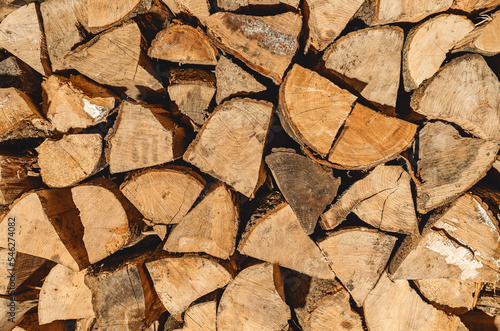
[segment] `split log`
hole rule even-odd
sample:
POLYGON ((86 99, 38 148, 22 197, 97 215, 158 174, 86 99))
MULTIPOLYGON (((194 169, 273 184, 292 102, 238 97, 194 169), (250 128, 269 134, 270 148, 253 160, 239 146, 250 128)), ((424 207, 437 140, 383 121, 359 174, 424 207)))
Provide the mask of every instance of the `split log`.
MULTIPOLYGON (((0 22, 7 16, 12 12, 21 7, 32 2, 35 2, 32 0, 4 0, 0 9, 0 22)), ((42 0, 38 2, 43 2, 43 0, 42 0)))
POLYGON ((383 107, 395 108, 400 78, 401 60, 401 54, 404 38, 404 34, 401 28, 393 26, 385 26, 358 30, 350 33, 340 38, 326 50, 324 55, 325 67, 348 83, 366 99, 383 107))
POLYGON ((226 11, 236 11, 243 7, 254 6, 260 6, 281 5, 285 5, 295 9, 299 8, 300 0, 217 0, 217 6, 222 9, 226 11))
POLYGON ((189 16, 197 19, 204 25, 206 21, 210 15, 210 5, 209 1, 205 0, 161 0, 170 10, 174 15, 185 14, 189 16))
POLYGON ((279 268, 268 263, 264 263, 249 267, 240 272, 232 282, 227 287, 223 294, 218 307, 217 318, 217 331, 238 330, 246 331, 259 330, 284 330, 288 325, 288 321, 291 317, 290 308, 284 303, 283 294, 279 290, 283 285, 283 281, 279 274, 279 268))
POLYGON ((410 91, 418 87, 427 79, 432 77, 439 69, 449 51, 470 32, 474 29, 474 24, 464 16, 448 14, 443 14, 430 19, 418 25, 411 29, 405 41, 403 52, 403 59, 402 70, 405 90, 410 91))
POLYGON ((181 329, 176 329, 173 331, 216 331, 216 323, 217 305, 215 301, 210 301, 195 305, 189 308, 184 315, 184 327, 181 329))
POLYGON ((328 154, 338 131, 351 111, 352 105, 357 98, 349 92, 338 87, 330 81, 313 71, 304 68, 296 64, 288 73, 280 88, 279 99, 280 110, 290 128, 301 144, 307 146, 324 157, 328 154))
POLYGON ((69 79, 61 76, 52 75, 42 83, 42 87, 44 95, 44 112, 55 129, 60 132, 67 132, 73 129, 84 129, 102 122, 106 121, 107 117, 115 107, 115 104, 119 101, 118 97, 106 89, 80 75, 76 76, 71 75, 69 79))
POLYGON ((155 37, 148 52, 150 57, 182 64, 216 65, 218 52, 216 48, 212 45, 209 39, 201 29, 196 29, 189 25, 176 23, 171 23, 155 37))
POLYGON ((106 165, 103 155, 103 144, 101 134, 73 134, 64 136, 61 140, 46 139, 36 150, 38 153, 38 165, 40 166, 42 179, 47 186, 52 187, 64 187, 71 186, 101 171, 106 165))
POLYGON ((305 15, 309 32, 308 38, 305 47, 305 51, 311 48, 318 52, 322 51, 338 37, 344 29, 347 24, 364 2, 363 0, 348 1, 336 0, 306 0, 304 4, 305 15))
POLYGON ((481 178, 485 176, 495 160, 499 147, 497 143, 480 139, 460 136, 459 132, 450 125, 439 122, 432 122, 425 125, 419 134, 418 145, 418 157, 417 172, 421 182, 416 184, 417 194, 417 210, 421 213, 425 213, 451 201, 478 182, 481 178))
POLYGON ((177 125, 171 117, 170 113, 160 108, 128 101, 125 101, 121 103, 117 118, 113 127, 105 138, 107 142, 106 157, 111 173, 118 173, 157 165, 172 161, 180 157, 183 153, 186 147, 186 133, 183 127, 177 125))
POLYGON ((215 177, 229 185, 239 192, 249 197, 253 196, 258 187, 263 162, 262 157, 266 140, 271 122, 273 106, 270 102, 248 99, 234 98, 220 105, 214 111, 184 154, 184 160, 196 166, 206 173, 215 177))
POLYGON ((365 301, 364 308, 364 312, 366 324, 369 330, 377 331, 416 330, 429 330, 458 331, 467 330, 458 317, 453 315, 448 315, 444 312, 423 301, 417 293, 410 286, 407 280, 399 280, 391 281, 387 274, 383 273, 375 288, 374 288, 365 301))
POLYGON ((97 331, 97 323, 95 318, 88 318, 84 319, 80 319, 76 320, 75 327, 75 331, 97 331))
POLYGON ((42 185, 40 178, 34 170, 37 157, 27 156, 0 155, 0 205, 9 205, 23 193, 27 192, 42 185))
POLYGON ((490 20, 489 20, 479 25, 456 44, 452 51, 453 53, 466 51, 467 52, 473 52, 488 56, 492 56, 500 53, 500 10, 491 15, 490 20))
POLYGON ((125 88, 127 95, 134 99, 140 98, 142 94, 151 92, 161 94, 165 92, 161 83, 154 77, 152 68, 141 50, 141 45, 142 35, 136 23, 128 23, 122 26, 108 30, 95 37, 87 43, 76 48, 65 56, 66 63, 72 68, 76 70, 100 84, 108 85, 125 88))
POLYGON ((418 234, 418 225, 411 191, 410 176, 401 166, 389 166, 381 165, 376 168, 364 178, 356 182, 346 191, 343 194, 330 209, 323 214, 321 220, 321 225, 325 230, 330 230, 336 227, 345 220, 349 213, 353 212, 365 222, 382 230, 410 234, 418 234))
POLYGON ((216 90, 215 84, 215 76, 211 73, 207 71, 199 69, 171 69, 169 75, 169 81, 168 92, 170 99, 174 101, 178 107, 181 113, 189 117, 196 126, 202 126, 207 116, 207 110, 214 95, 216 90))
POLYGON ((48 324, 42 325, 39 324, 38 313, 34 309, 27 312, 23 317, 16 327, 21 329, 21 331, 25 330, 28 331, 66 331, 73 327, 72 321, 54 321, 48 324))
POLYGON ((365 169, 370 168, 393 159, 410 146, 414 139, 415 134, 417 130, 417 125, 397 118, 387 116, 362 105, 357 102, 346 120, 343 128, 337 139, 332 146, 328 159, 333 165, 342 169, 365 169))
POLYGON ((207 32, 218 47, 242 61, 252 69, 269 78, 277 85, 281 83, 284 75, 299 47, 298 39, 302 25, 302 17, 290 12, 272 16, 257 16, 241 15, 225 12, 220 12, 210 16, 207 21, 207 32))
POLYGON ((31 310, 37 306, 37 300, 15 301, 13 305, 10 298, 0 298, 0 329, 3 330, 9 331, 13 330, 16 326, 23 318, 27 312, 31 310))
POLYGON ((216 83, 217 83, 216 100, 217 104, 219 104, 226 99, 230 97, 237 96, 247 95, 260 92, 265 91, 266 87, 260 83, 250 74, 229 59, 221 55, 215 69, 216 83))
POLYGON ((466 194, 455 201, 448 210, 441 215, 435 215, 426 226, 421 236, 413 236, 406 238, 391 261, 389 270, 393 279, 423 279, 442 278, 469 281, 497 282, 500 270, 497 262, 500 258, 500 251, 498 243, 500 238, 500 231, 497 221, 483 204, 480 199, 469 194, 466 194))
POLYGON ((437 304, 439 308, 446 310, 453 310, 459 313, 464 313, 474 308, 474 303, 477 299, 474 294, 477 292, 478 285, 474 282, 461 281, 448 279, 423 279, 414 281, 422 295, 429 301, 437 304))
POLYGON ((118 24, 133 16, 134 16, 134 11, 136 11, 143 1, 141 0, 88 0, 88 26, 93 32, 97 32, 101 30, 118 24))
POLYGON ((377 230, 364 228, 348 228, 333 233, 318 243, 321 250, 325 255, 336 275, 352 296, 358 306, 361 307, 381 276, 388 262, 397 239, 397 237, 387 235, 377 230))
POLYGON ((467 54, 451 61, 442 68, 435 76, 428 80, 413 93, 410 105, 414 111, 431 119, 439 119, 448 121, 456 124, 466 131, 480 138, 491 140, 500 140, 500 99, 496 96, 500 95, 500 82, 494 73, 489 67, 483 57, 477 54, 467 54), (451 94, 454 98, 448 98, 451 94))
POLYGON ((456 9, 470 13, 476 11, 492 8, 496 7, 496 6, 500 5, 500 1, 498 0, 454 0, 453 4, 451 8, 456 9))
POLYGON ((265 207, 255 213, 250 220, 239 244, 238 251, 242 254, 298 271, 307 275, 323 279, 335 279, 335 274, 331 269, 324 255, 315 243, 307 236, 298 219, 288 203, 287 203, 278 195, 269 197, 266 203, 265 207))
POLYGON ((234 254, 239 222, 239 209, 236 203, 236 198, 226 185, 219 182, 211 187, 204 198, 183 218, 170 234, 163 249, 172 252, 184 253, 193 252, 202 252, 221 259, 227 259, 234 254))
POLYGON ((85 270, 78 272, 69 269, 62 265, 56 265, 47 276, 40 292, 38 311, 39 321, 40 325, 49 323, 56 320, 65 320, 85 318, 94 318, 95 316, 92 305, 92 293, 88 287, 84 283, 85 270))
POLYGON ((8 88, 13 87, 23 92, 32 97, 38 97, 40 94, 40 85, 42 81, 42 76, 28 65, 15 57, 12 56, 0 61, 0 88, 8 88))
POLYGON ((212 260, 195 256, 185 256, 178 258, 167 258, 145 263, 153 281, 156 292, 168 312, 175 317, 178 316, 186 310, 193 301, 217 289, 225 286, 233 279, 226 269, 216 262, 212 260))
POLYGON ((331 170, 306 157, 296 153, 292 150, 273 150, 273 153, 267 156, 265 160, 278 186, 284 197, 296 215, 307 234, 312 234, 316 226, 317 220, 328 204, 330 204, 335 197, 340 183, 340 178, 334 177, 331 170))

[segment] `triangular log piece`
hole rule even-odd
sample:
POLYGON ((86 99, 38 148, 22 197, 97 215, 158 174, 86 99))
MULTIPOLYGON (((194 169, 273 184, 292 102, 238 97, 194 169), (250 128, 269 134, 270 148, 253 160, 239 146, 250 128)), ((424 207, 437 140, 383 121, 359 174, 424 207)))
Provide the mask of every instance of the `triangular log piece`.
POLYGON ((132 16, 134 11, 142 4, 142 0, 88 0, 88 27, 97 31, 100 31, 96 28, 106 28, 124 21, 132 16))
POLYGON ((288 321, 291 317, 290 309, 284 301, 283 294, 279 292, 279 287, 284 285, 279 273, 279 269, 269 263, 264 263, 251 266, 241 271, 231 283, 230 282, 223 294, 218 307, 217 318, 217 331, 239 330, 243 331, 262 330, 262 331, 283 330, 288 327, 288 321))
POLYGON ((489 67, 483 57, 478 54, 466 54, 449 62, 434 76, 419 87, 413 94, 411 98, 411 106, 414 111, 431 119, 439 119, 454 123, 466 131, 480 138, 496 141, 500 140, 500 100, 498 96, 500 92, 500 82, 496 75, 489 67), (448 98, 451 94, 454 98, 448 98))
POLYGON ((376 284, 385 268, 390 257, 397 238, 383 233, 374 229, 360 228, 347 228, 331 234, 326 238, 317 243, 318 245, 327 258, 338 278, 350 293, 358 306, 361 307, 370 292, 376 284))
POLYGON ((209 191, 203 199, 186 215, 182 219, 169 235, 166 243, 163 248, 170 252, 186 253, 187 252, 203 252, 221 259, 227 259, 234 253, 239 222, 239 213, 236 198, 229 188, 224 184, 219 182, 211 187, 209 191))
MULTIPOLYGON (((11 300, 11 298, 3 298, 3 296, 0 300, 0 329, 8 331, 15 330, 16 325, 21 321, 27 312, 37 307, 37 300, 31 300, 21 301, 11 300), (12 305, 13 309, 10 309, 12 305)), ((61 330, 53 330, 56 331, 63 331, 61 330)))
POLYGON ((486 9, 492 8, 497 6, 500 5, 500 1, 498 0, 454 0, 453 4, 451 8, 456 9, 470 13, 472 12, 479 11, 486 9))
POLYGON ((228 271, 218 263, 210 259, 193 256, 185 256, 178 258, 166 258, 146 263, 146 266, 153 281, 156 292, 169 313, 174 316, 180 316, 189 306, 192 302, 205 295, 219 288, 226 286, 232 279, 228 271))
POLYGON ((236 11, 243 7, 253 6, 280 5, 280 4, 285 5, 291 8, 298 9, 300 2, 300 0, 217 0, 217 6, 222 9, 226 11, 236 11))
POLYGON ((197 19, 204 25, 207 19, 210 15, 210 5, 209 1, 205 0, 161 0, 170 10, 174 15, 185 14, 189 16, 197 19))
POLYGON ((262 158, 273 112, 273 105, 266 101, 262 101, 245 98, 236 98, 225 102, 217 107, 214 112, 205 123, 193 142, 189 146, 184 155, 184 160, 199 168, 204 172, 213 176, 231 186, 239 192, 251 198, 258 187, 263 160, 262 158))
POLYGON ((255 71, 269 78, 277 85, 281 83, 284 75, 299 47, 298 39, 302 25, 302 16, 289 12, 272 16, 256 16, 242 15, 225 12, 219 12, 210 16, 207 21, 208 34, 221 49, 242 61, 255 71))
POLYGON ((0 88, 6 88, 13 87, 33 97, 38 97, 40 93, 40 85, 42 81, 42 76, 37 72, 25 63, 13 56, 12 56, 0 61, 0 88))
POLYGON ((417 173, 421 183, 417 183, 417 210, 421 213, 426 213, 449 202, 471 187, 484 177, 494 162, 499 148, 498 143, 470 137, 462 137, 458 131, 452 126, 441 122, 432 122, 427 124, 420 130, 418 142, 418 156, 417 173))
POLYGON ((288 73, 280 88, 279 99, 280 110, 284 116, 289 127, 302 144, 307 146, 325 158, 328 153, 338 132, 351 111, 353 103, 358 98, 349 92, 338 87, 330 81, 317 73, 295 64, 288 73))
POLYGON ((342 194, 331 208, 322 215, 321 221, 321 225, 325 230, 330 230, 336 227, 343 222, 349 213, 353 212, 365 222, 384 231, 396 232, 410 234, 418 234, 418 225, 411 191, 410 176, 401 166, 390 166, 380 165, 362 179, 356 182, 346 191, 342 194))
POLYGON ((448 310, 452 310, 458 313, 464 313, 472 309, 475 301, 474 295, 478 289, 478 284, 474 282, 454 280, 450 279, 423 279, 414 281, 420 292, 428 301, 438 305, 441 309, 448 310))
POLYGON ((208 302, 201 303, 192 306, 188 309, 184 315, 184 327, 181 329, 176 329, 173 331, 216 331, 216 323, 217 305, 215 301, 210 301, 208 302))
POLYGON ((335 197, 340 183, 340 179, 333 176, 332 170, 321 165, 311 159, 296 153, 292 150, 273 150, 273 153, 267 156, 265 160, 278 186, 284 197, 297 216, 302 226, 308 235, 313 233, 318 219, 321 214, 325 209, 327 205, 331 203, 335 197))
POLYGON ((384 107, 395 108, 400 78, 401 62, 401 54, 404 38, 403 30, 395 26, 383 26, 358 30, 350 33, 340 38, 326 50, 323 58, 327 69, 344 80, 368 100, 384 107))
POLYGON ((163 164, 174 160, 182 156, 187 145, 185 129, 177 124, 171 117, 171 114, 165 110, 144 104, 140 104, 128 101, 125 101, 121 103, 117 118, 113 127, 106 137, 107 144, 106 157, 109 164, 111 173, 116 173, 163 164))
POLYGON ((410 91, 420 86, 424 80, 432 77, 439 69, 441 65, 446 58, 447 53, 474 28, 474 24, 464 16, 449 14, 443 14, 432 18, 418 25, 411 29, 405 41, 403 52, 403 59, 402 70, 405 90, 410 91))
POLYGON ((0 155, 0 205, 9 205, 23 193, 30 191, 32 189, 38 188, 43 184, 37 173, 33 171, 38 158, 31 156, 0 155))
POLYGON ((500 53, 500 10, 491 15, 491 20, 484 22, 476 27, 475 29, 465 36, 462 40, 457 43, 452 51, 452 53, 465 51, 478 53, 487 56, 493 56, 500 53))

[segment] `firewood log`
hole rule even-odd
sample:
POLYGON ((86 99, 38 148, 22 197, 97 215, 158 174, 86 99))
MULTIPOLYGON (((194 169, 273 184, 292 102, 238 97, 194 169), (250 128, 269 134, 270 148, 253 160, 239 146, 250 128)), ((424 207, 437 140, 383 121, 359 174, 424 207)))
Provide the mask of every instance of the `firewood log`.
POLYGON ((205 0, 161 0, 170 10, 174 15, 186 14, 199 20, 203 24, 205 24, 207 19, 210 15, 210 5, 209 1, 205 0))
POLYGON ((236 11, 243 7, 254 6, 263 6, 278 5, 282 4, 290 7, 296 9, 299 7, 300 0, 217 0, 217 6, 222 9, 226 11, 236 11))
POLYGON ((28 65, 20 60, 13 56, 11 56, 1 61, 0 62, 0 88, 6 88, 13 87, 25 93, 31 97, 38 97, 41 90, 40 85, 42 82, 42 76, 28 65))
POLYGON ((33 300, 19 301, 12 303, 11 298, 0 298, 0 329, 10 331, 14 329, 21 319, 22 320, 26 313, 31 310, 37 306, 37 300, 31 299, 33 300), (9 304, 13 307, 12 310, 9 304))
POLYGON ((422 279, 413 281, 417 286, 421 294, 429 301, 435 304, 440 308, 446 310, 453 310, 457 312, 464 313, 472 309, 474 304, 474 301, 478 299, 474 295, 477 291, 478 284, 474 282, 454 280, 450 279, 422 279))
POLYGON ((500 10, 491 15, 491 20, 485 22, 479 25, 456 44, 452 51, 453 52, 461 52, 465 51, 478 53, 487 56, 492 56, 500 53, 500 10))
POLYGON ((492 8, 497 6, 500 5, 500 1, 498 0, 454 0, 453 4, 451 8, 456 9, 467 12, 471 12, 492 8))
POLYGON ((191 306, 184 315, 184 327, 181 329, 176 329, 173 331, 216 331, 216 321, 217 305, 215 301, 206 302, 191 306))
MULTIPOLYGON (((20 7, 35 1, 32 0, 4 0, 0 9, 0 22, 8 15, 20 7)), ((45 0, 41 0, 40 3, 41 3, 45 0)))
POLYGON ((96 32, 97 32, 102 28, 107 28, 120 23, 133 16, 139 7, 143 2, 143 0, 127 0, 123 1, 115 0, 88 0, 88 27, 96 32))
POLYGON ((0 205, 9 205, 22 194, 36 188, 39 188, 42 184, 37 172, 34 171, 37 158, 32 156, 0 155, 0 205))

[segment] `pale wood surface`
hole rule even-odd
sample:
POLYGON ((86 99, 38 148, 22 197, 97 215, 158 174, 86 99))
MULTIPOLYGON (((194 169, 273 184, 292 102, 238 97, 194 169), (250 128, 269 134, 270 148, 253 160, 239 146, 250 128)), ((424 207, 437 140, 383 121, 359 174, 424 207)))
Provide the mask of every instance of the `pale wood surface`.
POLYGON ((203 24, 205 24, 207 19, 210 15, 210 6, 209 1, 205 0, 161 0, 170 10, 174 15, 179 15, 177 14, 183 13, 196 18, 203 24))
POLYGON ((210 301, 191 306, 184 315, 184 327, 181 329, 177 329, 173 331, 216 331, 216 323, 217 305, 215 301, 210 301))
POLYGON ((55 263, 46 259, 1 248, 0 251, 0 295, 9 295, 13 290, 17 293, 25 292, 33 283, 31 280, 35 278, 42 277, 48 273, 55 263), (15 271, 15 279, 11 279, 13 268, 15 271))
POLYGON ((500 5, 500 0, 454 0, 453 4, 451 8, 454 9, 462 10, 469 13, 475 11, 479 10, 492 8, 497 6, 500 5))
POLYGON ((0 298, 0 329, 8 331, 13 330, 18 322, 23 319, 26 313, 37 306, 37 300, 30 300, 19 302, 15 305, 13 320, 15 322, 9 321, 10 315, 10 307, 6 306, 10 303, 10 298, 0 298))
POLYGON ((135 9, 141 4, 141 0, 88 0, 88 24, 89 28, 95 28, 108 27, 120 21, 130 14, 135 9))
POLYGON ((420 292, 428 301, 436 303, 441 306, 449 308, 459 309, 464 312, 472 309, 475 298, 474 295, 477 289, 477 283, 473 282, 448 279, 422 279, 414 281, 420 292))
POLYGON ((479 25, 456 44, 452 51, 453 52, 463 52, 461 51, 473 52, 488 56, 492 56, 500 53, 500 10, 491 15, 491 20, 483 23, 479 25))
POLYGON ((243 7, 251 6, 256 5, 260 6, 271 5, 276 5, 283 4, 296 9, 299 6, 300 2, 299 0, 217 0, 218 7, 227 11, 235 11, 243 7))

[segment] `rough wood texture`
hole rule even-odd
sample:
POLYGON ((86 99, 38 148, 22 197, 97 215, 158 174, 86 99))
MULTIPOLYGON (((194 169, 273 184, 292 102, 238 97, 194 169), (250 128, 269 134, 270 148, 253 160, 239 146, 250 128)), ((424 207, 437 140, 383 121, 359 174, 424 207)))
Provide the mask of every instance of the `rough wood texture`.
POLYGON ((439 122, 427 123, 419 133, 417 174, 421 181, 416 185, 417 193, 417 210, 421 213, 426 213, 433 209, 451 201, 478 182, 492 166, 499 148, 497 143, 476 138, 462 137, 457 130, 450 125, 439 122))
POLYGON ((161 0, 170 10, 174 15, 185 14, 198 19, 204 25, 210 14, 210 6, 209 1, 205 0, 161 0))
POLYGON ((388 161, 397 157, 397 155, 409 147, 413 141, 418 126, 412 123, 388 116, 373 110, 358 103, 356 103, 346 120, 343 128, 338 138, 334 143, 329 153, 328 160, 337 167, 344 169, 367 169, 388 161))
POLYGON ((456 44, 452 51, 453 53, 466 51, 467 52, 473 52, 488 56, 492 56, 500 53, 500 10, 491 15, 490 20, 479 25, 456 44))
POLYGON ((195 256, 186 256, 178 258, 167 258, 145 263, 153 281, 156 291, 165 307, 171 315, 175 316, 179 315, 185 311, 193 301, 211 292, 228 284, 232 278, 226 269, 216 262, 212 260, 195 256))
POLYGON ((324 157, 328 154, 339 129, 340 129, 351 110, 352 105, 357 98, 349 92, 338 87, 327 79, 312 71, 295 64, 287 75, 280 88, 279 99, 280 108, 288 125, 300 142, 324 157))
MULTIPOLYGON (((8 15, 20 7, 35 1, 31 0, 3 0, 2 3, 2 7, 0 7, 0 22, 8 15)), ((43 0, 42 1, 39 2, 43 2, 43 0)))
POLYGON ((0 205, 9 205, 23 193, 30 191, 32 189, 40 187, 42 183, 37 173, 33 172, 35 163, 37 159, 36 157, 26 156, 0 155, 0 205))
POLYGON ((405 90, 410 91, 420 86, 424 80, 432 77, 439 69, 441 65, 446 58, 447 53, 474 28, 474 24, 464 16, 447 14, 443 14, 430 19, 422 23, 411 29, 405 41, 403 52, 403 59, 402 70, 405 90))
POLYGON ((302 17, 290 12, 272 16, 257 16, 241 15, 225 12, 212 14, 207 21, 207 28, 208 34, 221 49, 242 61, 255 71, 269 78, 277 85, 281 83, 285 72, 299 47, 298 39, 302 25, 302 17))
POLYGON ((279 289, 283 284, 278 273, 278 269, 269 263, 264 263, 249 267, 240 272, 236 278, 229 284, 223 294, 218 308, 217 317, 217 331, 239 330, 244 331, 263 330, 284 330, 288 325, 288 321, 291 317, 290 309, 285 303, 279 289))
POLYGON ((307 234, 313 233, 316 226, 317 220, 328 204, 330 204, 335 197, 340 183, 340 178, 334 177, 331 170, 306 157, 296 153, 292 150, 277 150, 267 156, 265 160, 279 188, 287 202, 289 203, 307 234))
POLYGON ((201 303, 193 306, 188 309, 184 315, 184 327, 181 329, 176 329, 173 331, 216 331, 216 321, 217 305, 215 301, 208 301, 210 302, 201 303))
POLYGON ((356 182, 346 191, 342 195, 329 210, 322 215, 321 224, 323 228, 329 230, 334 228, 344 221, 349 213, 353 212, 365 222, 373 226, 385 231, 397 232, 409 234, 418 234, 418 224, 414 207, 410 183, 410 176, 401 166, 390 166, 380 165, 364 178, 356 182))
POLYGON ((37 72, 25 63, 13 56, 12 56, 0 61, 0 88, 6 88, 13 87, 23 92, 32 97, 37 97, 40 93, 40 85, 43 77, 37 72))
POLYGON ((261 92, 267 89, 266 87, 260 83, 249 73, 226 57, 220 56, 219 60, 215 69, 216 83, 217 83, 216 100, 217 104, 219 104, 226 99, 233 96, 238 96, 261 92))
POLYGON ((217 65, 217 49, 213 46, 208 38, 201 29, 196 29, 188 25, 176 23, 171 23, 167 28, 163 30, 155 37, 148 52, 149 56, 155 58, 183 64, 213 65, 217 65))
POLYGON ((461 281, 448 279, 424 279, 420 280, 414 280, 420 292, 427 300, 436 304, 448 310, 453 309, 460 312, 465 312, 472 309, 475 299, 474 293, 476 293, 478 285, 474 282, 461 281))
POLYGON ((333 233, 323 240, 317 243, 331 265, 337 276, 351 294, 357 305, 361 307, 372 289, 373 289, 385 268, 397 239, 396 237, 385 234, 374 229, 360 228, 349 228, 333 233))
POLYGON ((234 253, 239 222, 239 209, 236 203, 236 198, 227 186, 219 182, 211 187, 210 190, 203 199, 186 215, 182 219, 169 235, 168 239, 163 248, 170 252, 177 252, 181 253, 194 252, 203 252, 221 259, 228 259, 234 253))
POLYGON ((71 186, 95 174, 104 168, 105 164, 103 156, 103 142, 100 134, 73 134, 64 136, 61 140, 46 139, 36 150, 38 153, 38 164, 41 169, 41 175, 45 184, 50 187, 64 187, 71 186))
POLYGON ((37 300, 29 300, 18 302, 15 305, 14 311, 11 311, 8 305, 12 300, 9 298, 0 298, 0 329, 8 331, 14 330, 16 326, 23 318, 27 312, 31 310, 37 306, 37 300))
POLYGON ((403 46, 404 34, 401 28, 393 26, 385 26, 358 30, 350 33, 340 38, 326 50, 324 55, 325 67, 343 79, 361 94, 366 99, 379 105, 395 108, 400 77, 401 61, 401 51, 403 46))
POLYGON ((107 143, 106 158, 110 166, 110 173, 118 173, 153 166, 172 161, 182 155, 186 147, 186 133, 183 127, 177 125, 171 117, 170 113, 160 108, 128 101, 121 102, 118 116, 113 127, 109 132, 106 138, 107 143))
POLYGON ((286 5, 292 8, 297 9, 299 5, 300 1, 298 0, 217 0, 217 6, 222 9, 226 11, 236 11, 243 7, 254 6, 286 5))
POLYGON ((198 167, 202 171, 215 177, 224 182, 248 197, 252 197, 258 187, 262 164, 262 156, 271 121, 274 106, 270 102, 248 99, 234 98, 217 107, 214 112, 205 123, 201 130, 183 155, 184 160, 198 167))
POLYGON ((494 73, 489 67, 483 57, 477 54, 467 54, 451 61, 447 64, 433 77, 427 81, 413 93, 410 105, 414 111, 425 116, 429 119, 439 119, 448 121, 456 124, 466 131, 471 133, 480 138, 491 140, 500 140, 500 100, 498 96, 500 92, 500 82, 494 73), (455 96, 451 99, 449 95, 455 96))
POLYGON ((497 6, 500 5, 500 1, 498 0, 454 0, 453 4, 451 8, 461 10, 469 13, 475 11, 492 8, 497 6))
POLYGON ((141 0, 88 0, 88 24, 89 28, 104 28, 109 27, 116 23, 120 22, 128 16, 141 4, 141 0))

